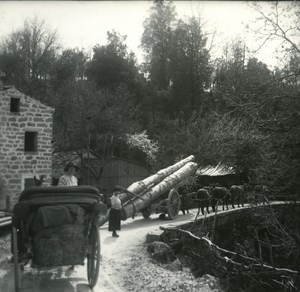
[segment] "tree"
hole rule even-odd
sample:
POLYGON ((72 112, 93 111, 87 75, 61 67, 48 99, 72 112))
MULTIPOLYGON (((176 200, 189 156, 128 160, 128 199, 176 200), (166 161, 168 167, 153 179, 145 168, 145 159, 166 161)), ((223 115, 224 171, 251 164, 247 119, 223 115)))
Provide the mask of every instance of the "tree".
POLYGON ((39 96, 40 90, 44 90, 43 85, 43 81, 49 79, 49 76, 51 68, 54 63, 58 47, 58 40, 57 33, 47 27, 45 22, 35 18, 35 19, 25 21, 23 28, 14 32, 3 41, 0 48, 0 63, 1 69, 5 74, 5 81, 16 86, 26 93, 39 96))
POLYGON ((256 93, 258 91, 262 91, 264 90, 266 85, 270 82, 272 78, 272 74, 267 65, 262 62, 259 61, 255 58, 250 58, 247 63, 244 74, 244 78, 243 87, 244 92, 252 93, 256 93))
POLYGON ((136 59, 134 53, 129 53, 125 44, 126 36, 123 36, 114 31, 107 33, 107 45, 103 46, 97 45, 93 48, 94 54, 92 60, 88 63, 86 72, 89 79, 95 81, 99 89, 104 87, 112 89, 122 83, 127 85, 130 90, 134 91, 137 89, 140 76, 136 64, 136 59))
POLYGON ((224 54, 222 59, 217 60, 216 69, 214 73, 214 77, 213 96, 220 106, 216 110, 220 113, 232 112, 233 117, 238 117, 244 114, 244 118, 249 115, 251 111, 247 112, 249 105, 254 103, 257 104, 259 99, 263 99, 264 94, 270 95, 268 91, 274 79, 271 71, 264 62, 259 61, 254 57, 247 57, 246 52, 246 45, 238 39, 230 45, 226 45, 224 49, 224 54), (241 109, 242 113, 238 110, 241 109))
MULTIPOLYGON (((149 131, 160 142, 159 157, 158 162, 169 161, 174 157, 192 153, 196 155, 199 165, 215 165, 222 163, 232 167, 239 172, 243 172, 251 178, 253 183, 266 184, 271 188, 274 194, 283 193, 290 194, 299 192, 300 186, 296 177, 300 175, 300 158, 299 147, 300 143, 299 114, 300 107, 299 100, 299 55, 295 47, 296 41, 289 42, 282 34, 283 39, 289 46, 287 61, 284 67, 271 71, 266 64, 259 60, 253 55, 249 56, 247 46, 244 42, 238 39, 225 47, 223 57, 216 62, 213 89, 203 96, 203 104, 209 102, 204 113, 187 111, 191 116, 182 123, 180 113, 178 119, 168 119, 164 117, 156 122, 155 126, 149 127, 149 131)), ((170 67, 170 81, 175 83, 165 90, 171 101, 174 93, 185 95, 184 86, 192 79, 187 77, 190 72, 188 51, 192 38, 189 39, 189 23, 181 22, 172 32, 172 42, 174 49, 170 55, 170 60, 177 60, 170 67)), ((291 22, 290 30, 286 26, 285 34, 297 30, 291 22)), ((265 34, 269 33, 264 23, 260 28, 260 32, 265 34)), ((278 13, 278 26, 282 28, 280 14, 278 13)))
POLYGON ((96 85, 88 81, 85 80, 67 84, 68 88, 61 92, 57 98, 58 106, 57 104, 54 120, 54 143, 56 151, 62 151, 71 150, 76 151, 79 156, 83 165, 93 176, 97 184, 101 177, 104 165, 113 157, 119 157, 128 158, 128 148, 132 147, 144 153, 145 162, 147 157, 154 159, 156 146, 154 142, 152 147, 152 141, 142 133, 139 121, 140 117, 140 112, 139 107, 134 104, 132 97, 126 86, 122 85, 113 89, 104 89, 98 90, 96 85), (86 153, 91 154, 98 159, 95 165, 90 156, 86 159, 86 153), (144 140, 137 144, 136 135, 144 140))
POLYGON ((179 20, 177 25, 173 33, 172 42, 172 47, 170 57, 170 73, 171 75, 173 102, 178 114, 180 111, 189 112, 202 106, 204 91, 209 87, 211 72, 211 68, 209 62, 210 57, 206 45, 207 39, 203 31, 201 20, 193 17, 186 22, 179 20))
POLYGON ((146 131, 142 131, 144 132, 131 134, 126 134, 126 143, 130 148, 137 149, 141 150, 147 156, 147 160, 151 163, 156 160, 156 153, 158 152, 159 146, 158 148, 158 143, 150 140, 146 131))
POLYGON ((170 82, 169 63, 170 61, 169 56, 171 48, 172 30, 174 25, 176 13, 175 12, 175 8, 171 1, 156 1, 154 5, 151 9, 151 13, 149 17, 145 19, 144 24, 143 22, 144 30, 141 42, 141 46, 145 53, 145 73, 147 73, 153 85, 156 90, 164 90, 168 88, 170 82))
POLYGON ((251 3, 250 7, 251 7, 258 13, 258 17, 255 21, 258 25, 259 29, 254 29, 254 31, 261 43, 259 46, 258 50, 264 46, 267 42, 277 40, 281 41, 279 47, 281 51, 285 50, 287 53, 294 52, 300 54, 299 42, 300 26, 300 6, 298 2, 286 2, 276 1, 271 3, 270 4, 270 10, 266 11, 262 8, 260 4, 256 2, 251 3))
POLYGON ((255 169, 259 169, 264 162, 263 158, 268 150, 269 139, 259 129, 248 123, 247 119, 240 118, 234 118, 229 114, 219 115, 210 113, 210 117, 202 118, 198 112, 194 111, 184 125, 181 126, 173 124, 160 140, 161 150, 160 155, 158 160, 169 159, 169 157, 184 156, 188 155, 192 153, 197 158, 197 162, 199 166, 215 165, 222 164, 233 167, 237 173, 243 172, 246 176, 254 177, 256 174, 255 169))
POLYGON ((271 81, 269 81, 263 89, 259 90, 260 100, 253 104, 255 115, 257 122, 265 133, 269 133, 272 139, 272 147, 271 145, 268 165, 268 175, 273 185, 281 191, 285 191, 289 194, 299 192, 300 186, 295 176, 299 175, 300 168, 299 147, 300 143, 299 130, 299 116, 298 114, 300 106, 297 96, 299 91, 299 78, 300 74, 299 67, 300 52, 299 45, 299 37, 300 33, 299 26, 299 18, 300 12, 298 3, 286 2, 275 2, 270 4, 269 10, 263 8, 257 3, 252 3, 251 7, 259 14, 255 22, 259 25, 259 29, 255 29, 254 31, 261 42, 258 49, 262 48, 267 42, 277 40, 280 44, 277 51, 283 54, 284 64, 284 68, 277 68, 271 81))
POLYGON ((246 63, 246 44, 240 39, 236 39, 229 44, 226 44, 223 49, 223 54, 222 58, 217 61, 216 70, 214 80, 215 90, 232 95, 238 95, 241 91, 242 84, 244 84, 244 75, 246 63))
POLYGON ((78 80, 82 80, 85 79, 85 72, 88 58, 86 53, 77 49, 67 49, 69 50, 64 50, 60 56, 58 56, 51 73, 51 78, 53 83, 54 83, 53 87, 59 87, 66 82, 74 82, 78 80))

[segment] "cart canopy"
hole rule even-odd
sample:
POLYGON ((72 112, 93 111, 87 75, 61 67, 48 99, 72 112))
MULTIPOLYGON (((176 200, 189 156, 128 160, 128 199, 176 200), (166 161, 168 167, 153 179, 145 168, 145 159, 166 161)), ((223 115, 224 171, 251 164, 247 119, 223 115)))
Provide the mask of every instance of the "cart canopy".
POLYGON ((29 188, 23 191, 20 196, 19 201, 14 207, 13 225, 18 225, 17 223, 20 219, 24 219, 31 213, 41 207, 46 206, 51 206, 70 205, 68 204, 77 205, 89 211, 91 215, 105 215, 107 210, 106 205, 101 202, 101 196, 99 193, 98 189, 90 186, 76 186, 72 187, 68 186, 56 186, 54 187, 35 187, 29 188))
POLYGON ((101 199, 98 189, 90 186, 54 186, 50 187, 32 187, 22 191, 21 196, 20 194, 19 202, 24 201, 30 202, 31 204, 42 205, 46 205, 59 203, 86 204, 91 204, 99 203, 101 199))

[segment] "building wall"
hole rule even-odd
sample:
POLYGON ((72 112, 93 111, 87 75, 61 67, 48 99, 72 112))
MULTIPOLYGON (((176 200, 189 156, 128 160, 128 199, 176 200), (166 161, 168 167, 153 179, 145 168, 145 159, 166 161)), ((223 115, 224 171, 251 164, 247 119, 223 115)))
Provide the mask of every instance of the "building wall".
MULTIPOLYGON (((147 177, 151 175, 150 171, 144 166, 128 160, 119 158, 111 158, 107 164, 104 167, 100 182, 96 181, 92 174, 88 174, 87 169, 81 169, 81 180, 80 180, 82 184, 88 184, 93 185, 102 189, 109 193, 111 193, 113 189, 117 184, 125 188, 129 187, 133 183, 137 181, 142 180, 147 177)), ((97 162, 96 159, 93 163, 97 169, 97 162)))
POLYGON ((45 176, 44 184, 48 186, 51 182, 52 168, 52 146, 51 141, 52 139, 53 109, 11 87, 0 90, 0 176, 7 181, 7 194, 10 198, 11 202, 15 203, 26 182, 32 184, 28 179, 32 179, 35 175, 38 179, 41 174, 45 176), (37 132, 37 151, 33 152, 24 152, 25 131, 33 131, 37 132), (20 100, 19 112, 11 112, 10 108, 11 98, 16 98, 20 100))

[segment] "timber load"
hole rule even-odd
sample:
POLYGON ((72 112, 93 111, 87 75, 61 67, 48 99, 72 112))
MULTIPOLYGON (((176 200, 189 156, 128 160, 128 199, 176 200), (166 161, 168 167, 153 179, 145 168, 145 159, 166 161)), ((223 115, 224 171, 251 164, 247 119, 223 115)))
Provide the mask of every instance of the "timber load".
MULTIPOLYGON (((174 219, 178 214, 180 207, 180 196, 177 191, 177 188, 183 184, 190 177, 195 174, 198 164, 192 161, 196 158, 192 155, 175 164, 159 171, 143 180, 134 183, 126 189, 121 187, 119 187, 121 193, 119 197, 122 203, 122 220, 125 220, 130 217, 134 218, 137 213, 141 211, 145 219, 149 217, 153 211, 167 214, 170 219, 174 219)), ((99 225, 103 225, 108 220, 108 216, 100 220, 99 225)))

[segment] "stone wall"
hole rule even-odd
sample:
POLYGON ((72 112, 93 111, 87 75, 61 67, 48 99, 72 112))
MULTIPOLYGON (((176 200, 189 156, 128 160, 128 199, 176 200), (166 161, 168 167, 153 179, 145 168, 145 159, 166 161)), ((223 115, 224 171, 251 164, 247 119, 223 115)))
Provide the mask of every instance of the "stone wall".
MULTIPOLYGON (((214 243, 218 245, 218 240, 220 237, 220 233, 226 234, 226 236, 230 237, 232 230, 229 230, 234 226, 236 222, 245 222, 245 218, 249 218, 252 220, 257 216, 261 216, 262 213, 266 213, 266 210, 270 210, 270 205, 273 211, 277 211, 282 214, 290 204, 289 202, 273 202, 269 205, 260 205, 251 207, 249 206, 241 208, 237 208, 226 211, 221 211, 219 206, 219 211, 216 217, 214 212, 212 212, 205 217, 201 215, 195 222, 193 220, 187 223, 181 224, 177 224, 176 228, 187 230, 200 237, 207 234, 211 235, 215 223, 215 238, 214 243)), ((151 242, 155 240, 160 240, 165 242, 169 242, 175 239, 179 238, 180 233, 173 231, 174 232, 166 231, 160 231, 155 234, 150 234, 148 239, 147 237, 147 242, 151 242)), ((300 207, 300 202, 296 202, 297 206, 300 207)))
MULTIPOLYGON (((213 212, 206 216, 207 217, 202 216, 198 219, 197 219, 196 223, 198 226, 202 226, 207 230, 211 230, 215 224, 215 228, 221 228, 229 224, 231 224, 248 216, 255 216, 255 212, 263 210, 269 207, 269 205, 259 204, 261 205, 251 207, 249 206, 241 208, 237 208, 226 211, 221 211, 221 207, 219 205, 219 210, 215 221, 215 213, 213 212)), ((285 202, 275 202, 271 203, 272 209, 277 210, 285 207, 288 204, 285 202)), ((187 223, 180 226, 180 228, 189 229, 191 223, 187 223)), ((300 205, 299 201, 297 204, 300 205)))
MULTIPOLYGON (((7 182, 7 194, 10 198, 11 202, 15 203, 20 193, 24 187, 26 179, 32 179, 35 175, 38 179, 41 174, 45 176, 45 185, 51 184, 52 164, 52 141, 53 109, 11 87, 4 87, 0 92, 0 176, 4 178, 7 182), (25 152, 24 145, 26 131, 32 131, 37 132, 37 151, 31 152, 25 152), (19 99, 19 112, 11 112, 10 103, 11 105, 11 98, 19 99)), ((0 205, 0 209, 4 207, 0 205)))

